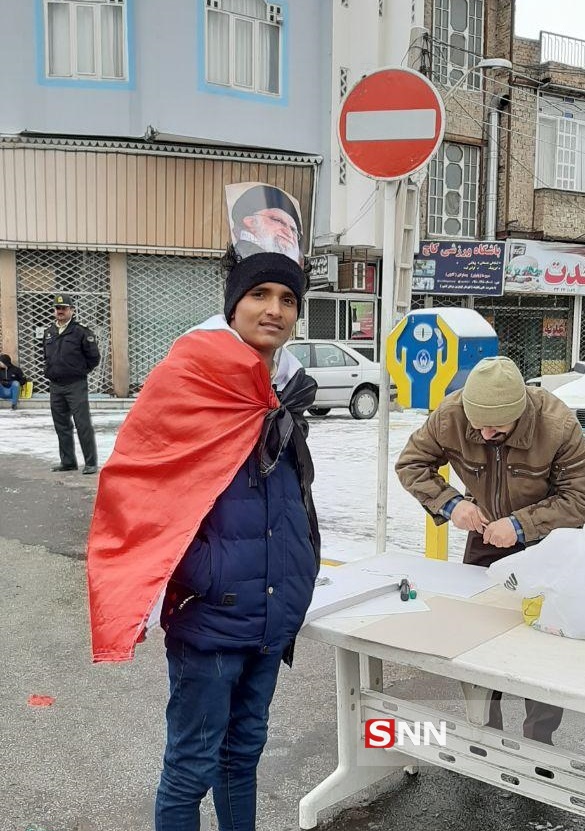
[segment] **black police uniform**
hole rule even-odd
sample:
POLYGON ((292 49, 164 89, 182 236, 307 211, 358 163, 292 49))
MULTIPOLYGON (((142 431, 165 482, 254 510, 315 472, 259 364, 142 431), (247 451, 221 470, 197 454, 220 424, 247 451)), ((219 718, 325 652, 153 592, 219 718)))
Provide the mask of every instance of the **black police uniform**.
POLYGON ((43 343, 45 364, 45 375, 50 381, 50 401, 53 420, 58 439, 62 469, 77 469, 77 463, 75 455, 72 418, 75 425, 87 468, 97 466, 97 448, 89 409, 87 375, 99 364, 100 355, 95 335, 90 329, 71 319, 62 334, 54 323, 46 330, 43 343))

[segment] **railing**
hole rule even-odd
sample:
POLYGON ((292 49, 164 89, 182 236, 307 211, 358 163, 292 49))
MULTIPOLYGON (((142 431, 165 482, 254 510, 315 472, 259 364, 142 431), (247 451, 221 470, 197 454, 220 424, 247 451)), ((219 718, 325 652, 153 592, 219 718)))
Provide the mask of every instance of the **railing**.
POLYGON ((585 41, 578 39, 544 31, 540 35, 540 63, 554 62, 583 69, 585 69, 585 41))

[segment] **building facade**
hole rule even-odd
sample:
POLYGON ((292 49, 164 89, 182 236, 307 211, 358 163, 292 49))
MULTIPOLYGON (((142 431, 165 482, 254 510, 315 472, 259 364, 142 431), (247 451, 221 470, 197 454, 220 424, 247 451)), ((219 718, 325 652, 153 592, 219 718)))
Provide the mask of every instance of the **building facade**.
POLYGON ((432 240, 498 240, 506 244, 506 278, 502 297, 440 295, 413 293, 412 306, 463 305, 475 308, 496 327, 502 352, 518 362, 526 378, 568 370, 585 352, 582 298, 584 288, 569 265, 568 279, 540 280, 528 278, 556 261, 560 268, 574 256, 585 256, 583 229, 585 179, 582 174, 585 98, 585 42, 544 32, 538 41, 514 37, 514 4, 509 0, 427 0, 425 7, 425 32, 419 65, 443 91, 447 113, 445 140, 421 189, 421 238, 432 240), (482 58, 510 60, 512 69, 468 71, 482 58), (512 274, 523 271, 520 282, 512 274))
POLYGON ((514 37, 514 0, 298 0, 273 4, 262 0, 176 0, 146 4, 131 0, 2 0, 6 24, 0 31, 0 339, 43 393, 41 333, 51 319, 50 295, 59 289, 77 297, 79 319, 96 329, 105 359, 92 378, 93 392, 123 396, 138 390, 151 367, 163 357, 175 337, 221 307, 222 281, 219 258, 229 238, 224 185, 258 180, 281 186, 299 200, 308 254, 315 256, 314 291, 308 296, 297 335, 346 341, 374 359, 378 356, 384 219, 383 187, 355 171, 344 159, 337 142, 337 119, 342 98, 364 74, 385 65, 409 65, 430 76, 444 97, 447 114, 445 140, 426 175, 402 184, 397 208, 395 317, 414 307, 451 304, 473 306, 494 323, 504 352, 519 361, 526 377, 567 369, 585 350, 581 286, 576 277, 550 288, 507 281, 503 296, 442 296, 411 288, 413 256, 421 240, 510 240, 529 259, 534 244, 581 246, 585 183, 585 57, 583 43, 545 33, 539 42, 514 37), (485 58, 510 60, 512 69, 473 70, 485 58))
POLYGON ((316 6, 311 0, 274 4, 258 0, 177 0, 148 4, 127 0, 36 0, 32 3, 3 0, 3 19, 11 21, 0 29, 0 98, 0 336, 3 350, 11 354, 34 380, 36 393, 47 389, 42 372, 42 331, 51 320, 51 295, 62 290, 76 297, 78 318, 97 332, 104 359, 91 378, 92 392, 124 396, 139 388, 151 367, 163 357, 176 336, 221 308, 223 284, 219 258, 230 238, 223 193, 225 184, 254 181, 278 185, 299 200, 307 246, 312 247, 321 148, 330 140, 322 120, 324 83, 314 84, 329 74, 330 30, 320 16, 331 17, 326 3, 316 6))

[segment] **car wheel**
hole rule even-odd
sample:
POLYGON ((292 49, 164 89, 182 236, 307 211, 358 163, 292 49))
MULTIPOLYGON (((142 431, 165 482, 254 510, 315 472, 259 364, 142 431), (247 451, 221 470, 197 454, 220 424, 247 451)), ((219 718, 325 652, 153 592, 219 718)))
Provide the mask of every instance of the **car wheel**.
POLYGON ((330 412, 330 408, 311 407, 307 410, 311 415, 324 417, 330 412))
POLYGON ((356 419, 369 419, 375 416, 378 408, 378 396, 375 390, 368 388, 362 388, 354 394, 350 404, 350 413, 356 419))

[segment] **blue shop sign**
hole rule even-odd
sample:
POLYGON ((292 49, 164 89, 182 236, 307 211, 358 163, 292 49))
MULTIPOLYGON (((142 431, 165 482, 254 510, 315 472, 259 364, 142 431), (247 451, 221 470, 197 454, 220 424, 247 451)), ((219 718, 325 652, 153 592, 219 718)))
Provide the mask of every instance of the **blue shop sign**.
POLYGON ((468 241, 422 241, 419 254, 415 256, 412 283, 412 292, 420 293, 451 295, 499 296, 503 294, 504 253, 505 247, 503 243, 468 241))

